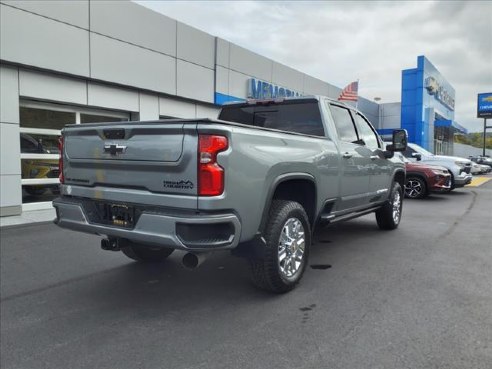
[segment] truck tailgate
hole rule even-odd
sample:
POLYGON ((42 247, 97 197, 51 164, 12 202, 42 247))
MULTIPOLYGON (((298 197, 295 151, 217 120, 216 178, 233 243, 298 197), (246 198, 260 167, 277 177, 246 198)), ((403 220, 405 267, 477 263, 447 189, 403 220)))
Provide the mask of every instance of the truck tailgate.
POLYGON ((65 157, 64 164, 65 184, 70 184, 82 186, 92 186, 113 187, 146 190, 151 192, 188 195, 196 195, 197 169, 197 141, 196 122, 149 122, 137 123, 129 122, 125 123, 89 124, 85 125, 69 126, 63 131, 65 157))

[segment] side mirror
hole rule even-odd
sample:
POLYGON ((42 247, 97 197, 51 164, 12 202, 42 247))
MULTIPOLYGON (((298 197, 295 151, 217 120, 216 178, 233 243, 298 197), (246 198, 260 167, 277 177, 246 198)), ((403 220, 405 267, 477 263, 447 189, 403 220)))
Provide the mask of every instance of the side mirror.
POLYGON ((412 153, 412 157, 416 158, 417 161, 421 161, 422 157, 423 156, 419 153, 412 153))
POLYGON ((394 130, 393 132, 392 143, 392 147, 393 151, 397 151, 402 152, 400 151, 405 151, 407 147, 408 138, 406 130, 401 129, 399 130, 394 130))
POLYGON ((395 130, 393 131, 392 142, 391 144, 386 146, 386 151, 393 153, 394 152, 401 152, 406 150, 408 141, 407 138, 407 131, 402 129, 398 129, 400 130, 395 130))

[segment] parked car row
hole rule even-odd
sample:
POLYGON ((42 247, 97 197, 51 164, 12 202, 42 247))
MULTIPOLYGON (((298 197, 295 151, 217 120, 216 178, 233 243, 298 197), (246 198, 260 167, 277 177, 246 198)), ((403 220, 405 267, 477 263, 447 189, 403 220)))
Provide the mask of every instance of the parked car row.
POLYGON ((492 168, 486 165, 479 164, 475 163, 472 163, 471 173, 474 174, 485 174, 491 171, 492 169, 492 168))
POLYGON ((488 157, 476 156, 470 156, 469 158, 472 162, 472 169, 471 173, 474 174, 484 174, 488 173, 492 171, 492 159, 488 157))
POLYGON ((477 163, 478 164, 489 166, 491 169, 492 167, 492 158, 491 158, 488 156, 469 156, 469 159, 473 162, 477 163))
POLYGON ((459 157, 450 156, 436 155, 413 143, 409 143, 407 149, 403 153, 404 156, 411 161, 418 161, 425 164, 434 165, 438 165, 446 168, 451 173, 451 180, 450 184, 451 190, 456 188, 463 187, 471 182, 472 178, 471 172, 472 164, 471 160, 459 157))
POLYGON ((471 157, 468 159, 451 156, 435 155, 416 144, 409 143, 406 150, 400 154, 400 158, 405 162, 406 170, 405 197, 418 199, 426 197, 432 192, 448 192, 456 188, 462 187, 472 182, 472 174, 484 174, 492 171, 492 159, 485 157, 471 157))

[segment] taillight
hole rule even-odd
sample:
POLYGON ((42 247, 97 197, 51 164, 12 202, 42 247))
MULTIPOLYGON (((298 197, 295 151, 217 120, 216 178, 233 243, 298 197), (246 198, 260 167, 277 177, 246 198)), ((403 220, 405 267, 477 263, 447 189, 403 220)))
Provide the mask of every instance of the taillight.
POLYGON ((222 151, 227 150, 228 146, 228 140, 226 136, 210 135, 199 135, 198 162, 198 195, 203 196, 216 196, 222 194, 224 190, 224 169, 216 163, 217 154, 222 151))
POLYGON ((59 180, 62 185, 64 182, 63 160, 63 158, 64 140, 63 136, 61 136, 58 141, 59 155, 59 180))

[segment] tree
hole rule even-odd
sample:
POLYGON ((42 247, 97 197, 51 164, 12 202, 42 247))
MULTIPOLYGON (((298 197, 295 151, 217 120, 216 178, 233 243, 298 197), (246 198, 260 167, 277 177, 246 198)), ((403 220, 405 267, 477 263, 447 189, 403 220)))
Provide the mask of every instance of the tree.
MULTIPOLYGON (((483 147, 483 133, 477 132, 473 132, 475 133, 471 133, 464 135, 455 135, 454 138, 454 142, 469 145, 474 147, 481 148, 483 147)), ((487 132, 486 137, 486 145, 485 145, 487 149, 492 149, 492 134, 491 132, 487 132)))

